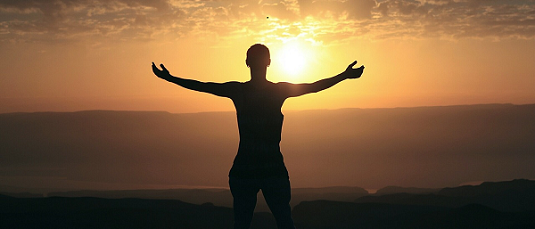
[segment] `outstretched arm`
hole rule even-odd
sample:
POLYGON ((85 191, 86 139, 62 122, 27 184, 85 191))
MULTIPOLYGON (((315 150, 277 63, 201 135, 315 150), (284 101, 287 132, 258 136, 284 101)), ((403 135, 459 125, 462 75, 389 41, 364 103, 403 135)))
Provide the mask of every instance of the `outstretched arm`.
POLYGON ((357 62, 356 60, 347 67, 345 71, 335 76, 317 81, 313 83, 307 84, 294 84, 286 83, 287 90, 288 94, 288 97, 293 97, 303 95, 305 94, 318 92, 326 89, 333 86, 338 83, 346 79, 354 79, 359 78, 362 74, 365 67, 363 65, 358 68, 354 69, 353 67, 357 62))
POLYGON ((232 92, 231 83, 223 83, 201 82, 196 80, 188 79, 172 76, 162 63, 160 64, 161 70, 157 68, 153 61, 152 66, 153 73, 160 78, 188 89, 203 92, 209 93, 220 96, 229 97, 232 92))

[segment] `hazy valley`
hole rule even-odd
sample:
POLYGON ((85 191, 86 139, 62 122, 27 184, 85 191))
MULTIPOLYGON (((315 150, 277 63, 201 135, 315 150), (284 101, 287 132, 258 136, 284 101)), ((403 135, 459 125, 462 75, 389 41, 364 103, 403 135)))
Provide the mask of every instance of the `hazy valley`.
MULTIPOLYGON (((307 188, 312 187, 349 186, 377 189, 389 186, 436 188, 456 186, 467 182, 496 181, 524 178, 535 179, 535 110, 535 105, 497 105, 486 105, 376 109, 361 109, 286 111, 281 147, 290 175, 293 187, 307 188)), ((228 187, 227 175, 238 145, 238 134, 234 112, 179 114, 162 112, 108 111, 82 111, 62 113, 14 113, 0 114, 0 185, 39 189, 43 191, 149 189, 228 187)))

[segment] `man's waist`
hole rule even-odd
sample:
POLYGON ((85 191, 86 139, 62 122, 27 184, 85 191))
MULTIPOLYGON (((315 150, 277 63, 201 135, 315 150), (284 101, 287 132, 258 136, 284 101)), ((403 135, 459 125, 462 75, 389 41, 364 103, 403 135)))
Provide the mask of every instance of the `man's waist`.
POLYGON ((240 138, 239 147, 241 150, 248 149, 255 150, 255 151, 259 150, 266 151, 280 151, 280 139, 266 139, 250 138, 244 137, 246 138, 240 138))
POLYGON ((285 164, 281 161, 280 162, 276 162, 256 163, 241 163, 235 162, 233 166, 235 168, 243 171, 244 170, 269 170, 285 168, 285 164))
POLYGON ((229 177, 248 178, 262 178, 273 177, 288 178, 288 172, 284 164, 285 163, 268 163, 260 165, 256 165, 246 164, 235 163, 231 169, 229 173, 229 177))

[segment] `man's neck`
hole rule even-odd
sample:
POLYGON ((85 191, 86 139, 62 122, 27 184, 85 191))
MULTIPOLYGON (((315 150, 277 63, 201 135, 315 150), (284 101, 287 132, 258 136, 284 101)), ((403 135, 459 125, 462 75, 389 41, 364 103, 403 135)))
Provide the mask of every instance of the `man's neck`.
POLYGON ((258 67, 256 68, 250 68, 251 80, 249 81, 254 82, 268 82, 266 77, 267 71, 267 67, 258 67))

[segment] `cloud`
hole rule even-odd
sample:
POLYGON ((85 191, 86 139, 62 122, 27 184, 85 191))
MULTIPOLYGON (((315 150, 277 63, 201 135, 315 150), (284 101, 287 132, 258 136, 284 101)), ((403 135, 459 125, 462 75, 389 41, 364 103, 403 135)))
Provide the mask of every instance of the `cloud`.
POLYGON ((513 37, 534 39, 533 26, 533 20, 535 9, 535 1, 530 0, 520 1, 514 1, 492 0, 487 1, 475 0, 447 0, 435 1, 427 0, 423 1, 403 0, 388 0, 380 3, 377 9, 382 16, 376 21, 380 21, 386 24, 396 24, 400 27, 409 28, 413 32, 407 35, 415 37, 422 37, 433 36, 454 38, 469 37, 487 37, 504 38, 513 37))
POLYGON ((298 3, 299 3, 301 16, 313 16, 339 18, 344 15, 349 19, 367 19, 371 18, 371 11, 376 5, 375 0, 366 0, 344 1, 329 1, 303 0, 299 0, 298 3))
POLYGON ((184 0, 43 0, 39 1, 23 0, 5 0, 0 2, 0 41, 56 41, 93 39, 130 40, 149 40, 166 35, 175 39, 185 36, 208 36, 225 37, 238 35, 262 37, 270 33, 282 36, 307 36, 311 39, 329 42, 357 37, 365 37, 371 39, 386 39, 395 38, 418 39, 433 37, 445 39, 459 39, 469 37, 513 38, 531 39, 535 38, 535 0, 519 0, 515 1, 497 0, 484 1, 480 0, 265 0, 261 1, 235 0, 202 1, 184 0))
POLYGON ((4 1, 0 2, 0 14, 7 14, 13 17, 11 19, 7 16, 3 17, 2 22, 8 28, 6 33, 0 39, 4 40, 9 39, 13 40, 32 41, 38 40, 43 41, 54 41, 75 40, 90 37, 106 37, 113 34, 124 34, 129 32, 129 30, 136 29, 140 32, 146 31, 148 23, 159 24, 154 21, 150 21, 145 17, 149 13, 157 14, 159 18, 164 19, 170 16, 175 16, 181 13, 180 9, 171 10, 171 6, 167 1, 163 0, 152 1, 150 0, 113 0, 109 1, 99 0, 47 0, 35 1, 22 0, 18 1, 4 1))

